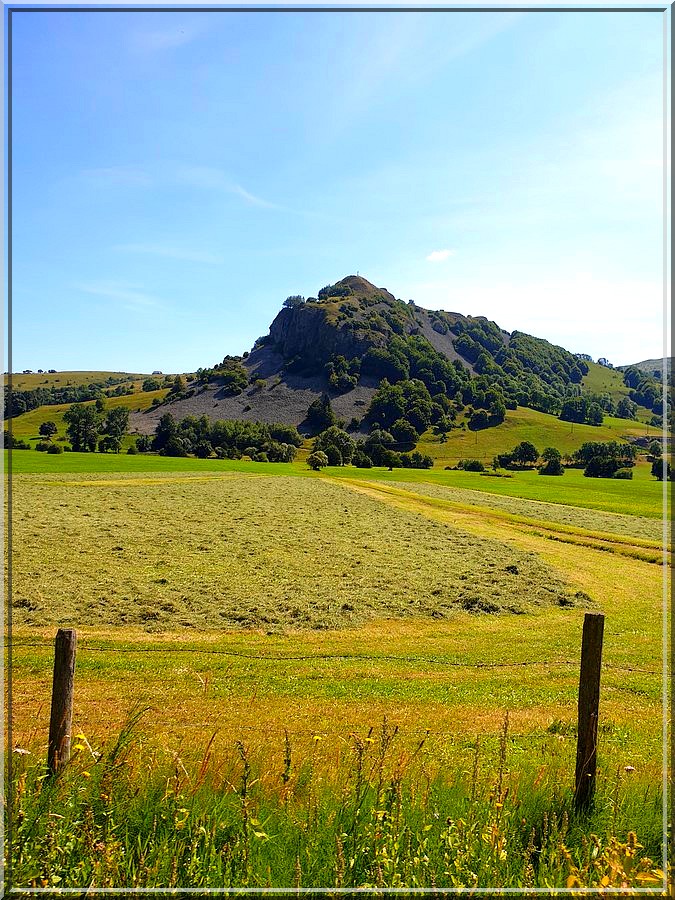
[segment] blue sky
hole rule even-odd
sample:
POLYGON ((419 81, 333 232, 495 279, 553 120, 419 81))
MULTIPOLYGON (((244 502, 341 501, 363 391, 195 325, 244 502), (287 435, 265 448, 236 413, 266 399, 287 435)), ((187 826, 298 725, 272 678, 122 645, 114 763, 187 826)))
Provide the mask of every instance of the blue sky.
POLYGON ((13 368, 191 371, 252 347, 290 293, 315 295, 322 286, 356 271, 405 300, 412 298, 422 306, 490 317, 509 330, 518 329, 619 364, 661 355, 663 346, 662 264, 663 23, 660 13, 312 13, 18 12, 13 15, 13 368))

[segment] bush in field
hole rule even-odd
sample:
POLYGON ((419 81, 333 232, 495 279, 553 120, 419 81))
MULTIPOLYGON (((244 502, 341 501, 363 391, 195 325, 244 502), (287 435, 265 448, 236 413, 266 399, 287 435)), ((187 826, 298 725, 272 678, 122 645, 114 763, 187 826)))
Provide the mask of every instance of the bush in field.
POLYGON ((562 464, 562 455, 558 449, 551 447, 546 447, 541 454, 545 464, 539 470, 540 475, 558 476, 564 474, 564 468, 562 464))
POLYGON ((474 459, 465 459, 467 460, 460 459, 457 464, 457 468, 473 472, 481 472, 485 471, 485 466, 480 460, 474 459))
POLYGON ((307 457, 307 464, 316 471, 328 465, 328 456, 322 451, 315 451, 307 457))
POLYGON ((60 454, 64 452, 63 447, 58 444, 50 444, 47 449, 48 454, 60 454))
POLYGON ((152 445, 152 440, 150 436, 144 435, 140 435, 136 440, 135 447, 138 452, 150 452, 152 445))
POLYGON ((633 476, 633 469, 625 467, 627 468, 620 468, 614 473, 613 478, 623 480, 632 480, 633 476))
POLYGON ((590 459, 584 470, 584 476, 589 477, 612 478, 619 469, 622 468, 618 459, 614 457, 597 455, 590 459))
POLYGON ((468 421, 468 428, 473 431, 482 430, 489 427, 490 423, 487 411, 483 409, 479 409, 472 413, 468 421))
POLYGON ((39 452, 47 452, 51 446, 53 446, 50 442, 42 441, 38 441, 35 446, 35 450, 39 452))
POLYGON ((138 452, 136 445, 131 445, 127 450, 127 454, 130 455, 136 455, 138 452))
POLYGON ((394 468, 401 468, 403 464, 400 455, 392 450, 384 449, 380 455, 380 465, 384 466, 391 470, 394 468))

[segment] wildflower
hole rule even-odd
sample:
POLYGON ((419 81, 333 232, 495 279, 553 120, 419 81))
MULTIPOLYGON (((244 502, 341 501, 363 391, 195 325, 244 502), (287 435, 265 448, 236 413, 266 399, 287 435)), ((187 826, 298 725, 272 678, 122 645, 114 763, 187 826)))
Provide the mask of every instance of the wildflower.
POLYGON ((83 778, 87 778, 91 777, 90 774, 91 773, 87 771, 83 771, 82 774, 83 778))
POLYGON ((318 735, 314 735, 313 738, 314 741, 317 742, 321 741, 323 739, 322 736, 318 735))
POLYGON ((628 765, 624 767, 624 771, 627 773, 631 773, 635 771, 635 767, 631 766, 632 765, 628 765))

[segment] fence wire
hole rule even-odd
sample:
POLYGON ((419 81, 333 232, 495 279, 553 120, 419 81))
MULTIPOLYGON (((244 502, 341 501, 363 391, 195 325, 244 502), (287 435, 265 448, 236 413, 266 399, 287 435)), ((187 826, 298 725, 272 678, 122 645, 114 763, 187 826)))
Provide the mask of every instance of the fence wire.
MULTIPOLYGON (((240 651, 211 648, 181 647, 110 647, 90 645, 78 645, 77 652, 128 653, 159 653, 168 654, 175 653, 212 655, 266 662, 322 661, 333 660, 380 662, 404 662, 461 668, 490 669, 536 666, 550 667, 561 666, 579 666, 579 661, 566 659, 487 662, 472 663, 464 661, 437 657, 335 653, 295 655, 277 655, 245 653, 240 651)), ((647 675, 662 675, 661 671, 649 670, 633 666, 622 666, 603 663, 602 668, 608 670, 647 675)), ((51 649, 51 643, 9 640, 7 644, 8 651, 17 647, 28 648, 51 649)))

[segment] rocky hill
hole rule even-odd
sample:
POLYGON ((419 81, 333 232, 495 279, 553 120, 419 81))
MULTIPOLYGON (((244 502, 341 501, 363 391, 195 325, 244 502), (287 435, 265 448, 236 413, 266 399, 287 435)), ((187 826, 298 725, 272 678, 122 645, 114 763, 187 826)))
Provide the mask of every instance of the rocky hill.
MULTIPOLYGON (((623 371, 630 368, 639 370, 659 380, 663 378, 664 358, 656 358, 641 361, 630 365, 619 367, 623 371)), ((672 368, 672 357, 666 357, 666 375, 669 382, 671 380, 672 368)))
POLYGON ((528 406, 546 412, 558 412, 564 399, 579 393, 579 386, 588 367, 585 362, 565 349, 521 332, 508 333, 484 317, 472 317, 453 312, 428 310, 397 298, 389 291, 353 274, 320 290, 316 298, 289 297, 271 325, 268 335, 258 340, 250 352, 198 372, 194 380, 159 407, 135 416, 132 425, 142 433, 152 433, 160 416, 169 410, 176 419, 207 414, 210 418, 276 421, 302 426, 310 404, 327 392, 335 414, 357 430, 381 381, 385 378, 392 384, 415 379, 424 383, 431 397, 445 397, 444 407, 485 409, 494 418, 501 408, 528 406))

